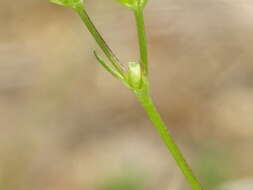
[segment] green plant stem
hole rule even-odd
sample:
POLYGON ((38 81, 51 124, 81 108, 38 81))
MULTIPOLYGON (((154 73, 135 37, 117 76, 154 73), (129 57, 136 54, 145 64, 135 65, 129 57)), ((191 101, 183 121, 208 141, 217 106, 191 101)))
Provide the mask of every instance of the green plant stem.
POLYGON ((120 64, 119 60, 107 44, 101 35, 98 31, 88 15, 82 4, 75 9, 76 11, 79 15, 89 31, 95 40, 102 50, 106 56, 110 61, 112 64, 120 74, 124 75, 124 72, 120 64))
POLYGON ((135 18, 136 22, 138 37, 139 44, 140 56, 140 60, 143 71, 143 72, 146 76, 148 73, 148 55, 147 44, 145 28, 144 18, 143 11, 142 9, 138 9, 134 11, 135 18))
POLYGON ((202 188, 200 184, 195 176, 184 158, 184 157, 179 148, 172 137, 165 124, 161 118, 159 113, 156 109, 151 97, 149 94, 148 90, 143 90, 145 91, 141 91, 141 93, 136 93, 137 96, 139 101, 143 106, 150 119, 156 128, 162 139, 167 148, 171 153, 177 164, 183 173, 186 179, 191 186, 193 190, 202 190, 202 188))
MULTIPOLYGON (((143 11, 138 9, 134 12, 135 14, 139 42, 140 54, 140 59, 143 70, 143 82, 144 80, 143 88, 139 90, 133 90, 137 97, 140 103, 142 104, 150 119, 155 126, 163 141, 177 163, 179 167, 182 171, 193 190, 202 190, 201 186, 188 165, 179 149, 166 127, 166 126, 161 118, 154 105, 152 99, 149 94, 149 90, 148 79, 146 78, 148 74, 148 62, 147 43, 145 30, 144 21, 143 11)), ((118 59, 106 43, 90 19, 87 13, 83 7, 79 5, 76 9, 82 20, 104 53, 119 73, 124 74, 124 73, 118 59)))
POLYGON ((137 90, 133 90, 137 97, 139 101, 143 106, 149 118, 152 122, 156 128, 162 139, 167 148, 171 153, 177 164, 183 173, 186 179, 191 186, 193 190, 202 190, 201 186, 185 159, 179 148, 172 137, 165 124, 161 118, 159 113, 156 109, 149 92, 148 69, 148 58, 147 43, 145 29, 144 18, 142 9, 138 9, 134 11, 137 29, 138 35, 140 53, 140 57, 141 63, 143 70, 143 85, 142 89, 137 90))

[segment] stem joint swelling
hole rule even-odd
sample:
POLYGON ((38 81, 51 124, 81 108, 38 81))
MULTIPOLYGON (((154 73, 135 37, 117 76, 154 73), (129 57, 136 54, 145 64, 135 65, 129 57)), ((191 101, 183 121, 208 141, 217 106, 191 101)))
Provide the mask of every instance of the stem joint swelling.
POLYGON ((119 60, 113 52, 109 47, 101 35, 98 31, 88 15, 82 0, 49 0, 50 2, 67 7, 71 8, 78 13, 86 27, 93 37, 103 52, 109 63, 108 63, 94 51, 94 54, 99 63, 110 73, 116 78, 123 82, 136 96, 141 105, 142 105, 148 116, 156 128, 161 138, 169 151, 172 155, 185 177, 187 181, 190 185, 193 190, 203 190, 200 184, 196 178, 193 173, 171 135, 162 119, 161 118, 159 113, 156 109, 149 92, 148 67, 148 57, 147 44, 143 12, 148 0, 115 0, 124 6, 130 9, 133 13, 135 17, 138 37, 139 45, 139 51, 140 57, 138 62, 129 62, 125 65, 122 65, 119 60))

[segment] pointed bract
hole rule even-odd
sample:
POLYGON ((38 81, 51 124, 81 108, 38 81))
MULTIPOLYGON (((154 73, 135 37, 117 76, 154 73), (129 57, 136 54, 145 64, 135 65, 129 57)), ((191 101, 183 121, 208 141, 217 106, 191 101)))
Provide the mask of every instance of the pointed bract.
POLYGON ((63 6, 75 9, 76 8, 81 5, 83 5, 83 0, 49 0, 49 2, 57 4, 63 6))
POLYGON ((109 72, 115 77, 119 79, 123 79, 123 78, 120 73, 117 72, 112 66, 107 64, 102 58, 102 57, 99 56, 96 52, 97 51, 93 51, 94 54, 99 63, 109 72))

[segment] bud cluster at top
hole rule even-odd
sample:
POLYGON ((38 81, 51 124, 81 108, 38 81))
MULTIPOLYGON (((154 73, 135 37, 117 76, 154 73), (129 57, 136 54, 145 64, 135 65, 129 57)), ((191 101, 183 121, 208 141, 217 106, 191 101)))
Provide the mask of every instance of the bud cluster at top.
POLYGON ((147 2, 147 0, 117 0, 119 3, 133 10, 143 9, 145 6, 147 2))
POLYGON ((78 6, 83 5, 83 0, 49 0, 50 2, 60 5, 71 8, 76 9, 78 6))

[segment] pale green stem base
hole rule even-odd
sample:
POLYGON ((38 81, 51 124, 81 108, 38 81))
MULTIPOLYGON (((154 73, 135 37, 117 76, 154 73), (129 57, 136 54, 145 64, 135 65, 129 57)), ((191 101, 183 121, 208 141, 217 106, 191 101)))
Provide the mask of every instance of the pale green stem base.
POLYGON ((135 91, 135 93, 139 101, 142 105, 147 113, 149 118, 152 122, 156 128, 168 150, 170 151, 177 164, 183 173, 186 179, 191 186, 193 190, 203 190, 201 186, 192 171, 184 158, 184 157, 175 142, 162 119, 161 118, 159 112, 157 111, 155 106, 149 93, 149 89, 145 89, 141 91, 135 91))

